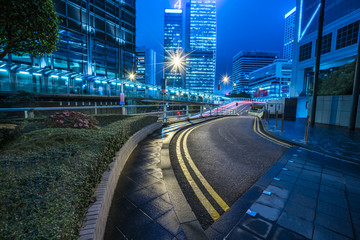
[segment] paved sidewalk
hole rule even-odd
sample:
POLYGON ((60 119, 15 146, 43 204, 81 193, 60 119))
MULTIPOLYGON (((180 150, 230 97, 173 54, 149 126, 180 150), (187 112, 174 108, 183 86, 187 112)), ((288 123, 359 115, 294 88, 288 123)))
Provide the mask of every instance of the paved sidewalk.
POLYGON ((315 126, 309 128, 309 135, 308 142, 304 142, 306 119, 298 119, 295 121, 284 121, 284 130, 281 134, 281 119, 278 119, 277 127, 275 129, 275 119, 270 119, 269 124, 265 121, 263 121, 264 126, 268 131, 277 136, 309 147, 314 149, 318 149, 329 154, 355 161, 360 162, 360 131, 351 132, 346 128, 319 124, 315 124, 315 126))
POLYGON ((174 207, 169 195, 169 192, 166 186, 160 163, 160 155, 162 146, 166 139, 172 136, 174 132, 181 128, 188 126, 194 123, 205 121, 207 119, 200 119, 189 122, 182 122, 175 124, 156 132, 141 142, 131 155, 126 164, 120 176, 114 195, 107 222, 104 240, 129 239, 186 239, 178 217, 175 212, 174 207))
POLYGON ((294 147, 289 150, 288 158, 282 158, 277 164, 278 171, 273 175, 274 169, 270 169, 260 181, 270 177, 269 183, 263 186, 264 192, 260 192, 258 197, 250 206, 248 213, 244 215, 226 239, 312 239, 332 240, 341 239, 360 239, 360 165, 346 162, 311 151, 294 147))

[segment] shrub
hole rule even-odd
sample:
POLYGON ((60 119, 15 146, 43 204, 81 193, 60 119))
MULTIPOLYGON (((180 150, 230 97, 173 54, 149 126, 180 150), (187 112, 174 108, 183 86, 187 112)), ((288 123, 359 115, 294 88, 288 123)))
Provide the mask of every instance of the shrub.
POLYGON ((157 117, 149 116, 137 116, 115 122, 103 128, 96 129, 47 128, 29 132, 5 147, 0 156, 0 239, 77 239, 84 215, 91 199, 95 187, 100 181, 102 175, 112 161, 115 154, 130 136, 142 128, 157 121, 157 117))
POLYGON ((351 62, 353 63, 346 64, 326 74, 323 78, 319 79, 319 82, 318 95, 322 96, 331 95, 351 95, 353 90, 353 86, 355 71, 355 62, 351 62))
POLYGON ((94 126, 99 123, 96 119, 92 117, 82 113, 73 111, 69 112, 70 111, 65 111, 61 113, 58 112, 54 114, 49 116, 49 123, 50 127, 57 128, 75 128, 82 129, 80 128, 89 129, 96 127, 94 126))
POLYGON ((127 115, 111 114, 105 115, 105 114, 103 115, 98 115, 94 116, 99 123, 99 126, 106 126, 117 121, 126 119, 132 116, 127 115))

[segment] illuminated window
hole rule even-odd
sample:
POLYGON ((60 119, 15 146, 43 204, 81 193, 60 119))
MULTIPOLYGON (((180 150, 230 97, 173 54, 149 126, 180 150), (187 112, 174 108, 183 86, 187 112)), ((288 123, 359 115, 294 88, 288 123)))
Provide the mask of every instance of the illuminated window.
POLYGON ((358 39, 359 29, 359 21, 357 21, 353 23, 346 26, 342 28, 338 29, 337 33, 336 50, 352 45, 357 43, 358 39))
POLYGON ((310 42, 301 46, 300 47, 299 56, 299 60, 300 62, 311 58, 312 46, 312 42, 310 42))

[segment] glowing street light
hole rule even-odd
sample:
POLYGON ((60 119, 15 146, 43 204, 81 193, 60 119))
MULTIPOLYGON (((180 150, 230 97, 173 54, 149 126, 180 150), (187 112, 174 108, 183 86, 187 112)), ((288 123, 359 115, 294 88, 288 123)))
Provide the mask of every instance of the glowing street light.
POLYGON ((135 80, 136 76, 136 74, 132 73, 129 74, 129 78, 131 81, 135 80))

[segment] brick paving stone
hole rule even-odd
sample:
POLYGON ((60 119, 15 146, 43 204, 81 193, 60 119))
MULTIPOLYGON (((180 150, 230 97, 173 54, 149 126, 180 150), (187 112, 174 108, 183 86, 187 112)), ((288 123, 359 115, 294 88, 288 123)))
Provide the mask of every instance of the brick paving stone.
POLYGON ((301 186, 305 187, 310 188, 317 191, 319 190, 319 185, 320 187, 319 183, 316 183, 302 179, 298 179, 296 183, 296 186, 301 186))
POLYGON ((224 239, 229 240, 237 240, 241 239, 252 240, 261 240, 261 239, 253 234, 246 231, 238 227, 235 227, 235 228, 227 238, 224 239))
POLYGON ((296 184, 293 189, 293 192, 301 193, 302 195, 312 198, 317 198, 318 194, 318 191, 313 189, 314 188, 310 188, 302 186, 296 184))
POLYGON ((289 197, 290 192, 289 190, 278 187, 276 186, 270 185, 264 190, 270 192, 275 195, 281 198, 286 199, 289 197))
POLYGON ((297 218, 285 212, 283 212, 280 217, 278 223, 281 226, 292 231, 293 231, 310 239, 312 238, 313 230, 313 223, 299 218, 297 218))
POLYGON ((343 219, 336 217, 335 217, 319 212, 316 217, 315 223, 338 233, 346 236, 350 238, 353 238, 353 231, 351 222, 344 221, 343 219))
POLYGON ((316 208, 316 204, 317 200, 316 198, 312 198, 298 192, 292 192, 292 193, 289 199, 289 202, 293 202, 305 207, 312 208, 312 209, 316 208))
POLYGON ((258 203, 254 203, 250 208, 252 210, 256 212, 261 216, 271 221, 276 221, 279 217, 281 213, 281 210, 267 206, 258 203))
POLYGON ((304 219, 305 220, 310 222, 314 221, 315 217, 315 209, 305 207, 298 204, 294 202, 288 202, 284 210, 286 212, 290 215, 295 217, 304 219))
POLYGON ((174 236, 164 229, 162 226, 155 222, 152 222, 148 224, 138 231, 136 235, 133 239, 152 240, 156 239, 157 240, 167 240, 172 239, 176 236, 174 236))
POLYGON ((272 229, 273 225, 273 224, 265 220, 258 217, 245 216, 241 221, 239 225, 240 225, 245 229, 253 233, 254 233, 263 238, 267 238, 272 229))
POLYGON ((145 204, 140 206, 141 210, 143 211, 153 219, 155 219, 163 215, 172 209, 172 205, 169 203, 165 201, 160 197, 158 197, 149 202, 145 204))
POLYGON ((259 199, 255 202, 271 207, 279 209, 283 209, 284 208, 286 199, 280 198, 273 194, 269 196, 264 194, 259 197, 259 199))
POLYGON ((344 236, 330 230, 318 225, 315 225, 314 235, 313 240, 334 240, 350 240, 350 238, 344 236))
POLYGON ((306 238, 302 236, 290 231, 280 227, 277 227, 277 228, 274 232, 273 236, 268 239, 272 240, 306 240, 306 238))
POLYGON ((319 195, 319 200, 322 201, 335 205, 340 207, 347 208, 347 201, 345 195, 346 194, 341 194, 341 195, 336 193, 326 192, 320 192, 319 195))
POLYGON ((285 174, 283 170, 281 173, 277 175, 277 178, 280 178, 282 182, 283 181, 288 182, 292 184, 294 184, 296 182, 297 178, 297 177, 287 175, 286 172, 285 174))
POLYGON ((159 224, 166 230, 170 233, 175 236, 180 233, 181 229, 180 224, 174 211, 175 210, 171 210, 161 216, 157 219, 154 221, 157 222, 159 224))
POLYGON ((349 209, 348 208, 344 208, 334 205, 322 201, 318 201, 317 211, 331 216, 343 219, 343 220, 348 222, 352 221, 350 219, 349 209))
POLYGON ((275 180, 271 182, 271 185, 279 187, 283 189, 287 189, 291 190, 294 185, 294 183, 290 183, 285 181, 275 181, 275 180))

